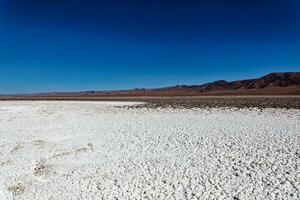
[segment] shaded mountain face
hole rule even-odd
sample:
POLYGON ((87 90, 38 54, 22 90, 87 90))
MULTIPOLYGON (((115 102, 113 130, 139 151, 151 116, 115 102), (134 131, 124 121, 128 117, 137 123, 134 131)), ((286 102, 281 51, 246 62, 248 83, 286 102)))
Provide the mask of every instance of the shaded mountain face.
POLYGON ((253 80, 248 84, 246 88, 249 89, 254 89, 252 88, 258 89, 268 87, 285 87, 295 85, 300 85, 300 73, 294 72, 288 72, 284 73, 272 73, 257 79, 253 80))
POLYGON ((269 88, 269 89, 278 87, 299 86, 300 88, 300 72, 286 72, 282 73, 271 73, 259 78, 255 79, 241 80, 229 82, 224 80, 221 80, 201 85, 197 85, 189 86, 184 85, 166 88, 163 88, 159 89, 160 91, 169 90, 193 90, 201 93, 217 91, 238 90, 257 89, 257 90, 265 88, 269 88))

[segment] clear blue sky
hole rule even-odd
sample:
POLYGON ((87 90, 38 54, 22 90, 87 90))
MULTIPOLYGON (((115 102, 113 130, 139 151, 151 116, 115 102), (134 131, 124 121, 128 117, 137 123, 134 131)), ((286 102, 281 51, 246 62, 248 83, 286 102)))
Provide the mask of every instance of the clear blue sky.
POLYGON ((0 93, 23 93, 53 91, 68 91, 122 89, 141 87, 155 87, 179 84, 197 84, 220 79, 230 80, 257 77, 273 71, 300 71, 300 4, 298 0, 180 0, 106 0, 0 0, 0 93))

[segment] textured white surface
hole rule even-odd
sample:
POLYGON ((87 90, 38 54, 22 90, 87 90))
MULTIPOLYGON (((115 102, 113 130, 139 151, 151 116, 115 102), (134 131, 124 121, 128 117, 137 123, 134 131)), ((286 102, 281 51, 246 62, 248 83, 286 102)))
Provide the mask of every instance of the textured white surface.
POLYGON ((0 199, 148 199, 300 199, 300 117, 299 110, 265 109, 261 111, 257 109, 194 109, 190 110, 178 109, 128 109, 120 106, 133 103, 103 102, 0 102, 0 199))

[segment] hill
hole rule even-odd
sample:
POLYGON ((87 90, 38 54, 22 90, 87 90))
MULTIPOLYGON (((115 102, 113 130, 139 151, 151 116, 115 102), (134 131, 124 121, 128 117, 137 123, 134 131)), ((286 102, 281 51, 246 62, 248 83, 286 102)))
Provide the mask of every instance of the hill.
POLYGON ((14 96, 46 97, 118 97, 159 96, 198 96, 221 95, 300 95, 300 72, 280 72, 276 73, 271 73, 261 77, 255 79, 251 79, 232 81, 220 80, 204 84, 196 85, 178 85, 169 87, 149 89, 142 88, 138 88, 130 90, 122 90, 100 91, 65 92, 38 93, 34 94, 22 95, 16 95, 14 96))

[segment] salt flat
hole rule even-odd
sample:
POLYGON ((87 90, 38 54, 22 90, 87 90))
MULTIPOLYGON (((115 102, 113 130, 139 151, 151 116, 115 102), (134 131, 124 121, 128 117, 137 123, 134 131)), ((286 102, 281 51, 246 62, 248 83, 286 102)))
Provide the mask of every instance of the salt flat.
POLYGON ((209 109, 135 108, 127 108, 136 103, 124 102, 89 102, 5 101, 0 103, 0 199, 164 199, 300 199, 300 111, 295 109, 255 109, 213 108, 209 109))

